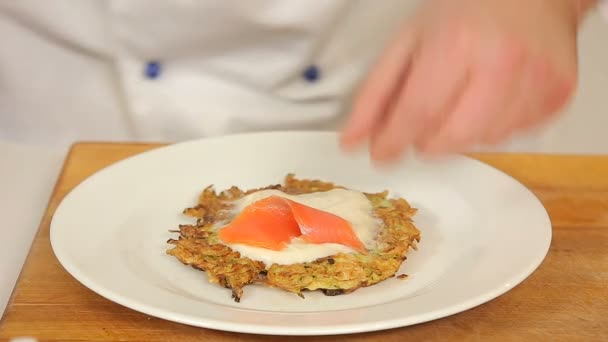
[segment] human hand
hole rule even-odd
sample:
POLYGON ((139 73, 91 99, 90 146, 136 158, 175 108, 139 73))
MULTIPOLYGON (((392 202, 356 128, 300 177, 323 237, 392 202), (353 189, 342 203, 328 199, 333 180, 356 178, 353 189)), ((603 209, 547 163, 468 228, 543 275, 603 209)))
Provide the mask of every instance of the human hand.
POLYGON ((342 136, 342 145, 348 149, 369 139, 372 158, 379 161, 397 160, 409 146, 430 154, 461 152, 476 144, 497 144, 507 139, 516 131, 532 127, 547 120, 564 107, 576 88, 577 76, 577 56, 576 41, 578 22, 582 11, 578 0, 426 0, 411 19, 403 27, 379 59, 360 89, 342 136))

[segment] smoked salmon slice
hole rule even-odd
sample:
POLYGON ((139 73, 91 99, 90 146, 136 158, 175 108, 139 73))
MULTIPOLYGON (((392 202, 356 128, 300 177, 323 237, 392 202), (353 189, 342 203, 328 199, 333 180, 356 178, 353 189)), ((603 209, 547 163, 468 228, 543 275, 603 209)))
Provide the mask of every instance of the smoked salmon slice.
POLYGON ((354 232, 350 223, 338 216, 279 196, 271 196, 255 202, 248 206, 229 224, 218 232, 220 239, 227 243, 236 243, 276 250, 282 250, 293 238, 301 236, 304 241, 315 244, 330 243, 341 244, 362 252, 365 251, 365 247, 354 232))
POLYGON ((365 247, 354 232, 350 223, 346 220, 334 214, 320 210, 286 199, 286 201, 290 207, 293 215, 298 224, 304 240, 310 243, 320 244, 325 243, 335 243, 345 245, 353 248, 359 251, 365 251, 365 247))
POLYGON ((246 207, 230 224, 219 231, 219 236, 222 241, 229 243, 238 243, 275 250, 281 250, 293 238, 301 235, 300 227, 295 219, 287 202, 281 200, 275 196, 271 196, 255 202, 246 207))

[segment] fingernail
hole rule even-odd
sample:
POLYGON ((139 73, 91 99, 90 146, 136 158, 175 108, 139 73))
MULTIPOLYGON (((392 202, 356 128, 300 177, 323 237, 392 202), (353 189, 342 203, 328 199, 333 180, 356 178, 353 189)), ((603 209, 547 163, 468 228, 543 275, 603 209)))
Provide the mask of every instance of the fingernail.
POLYGON ((346 130, 344 130, 340 137, 340 146, 346 151, 352 151, 364 142, 365 138, 364 136, 355 132, 350 132, 346 130))
POLYGON ((389 171, 396 168, 399 163, 397 162, 401 159, 388 158, 380 159, 376 159, 372 158, 372 165, 377 169, 384 171, 389 171))
POLYGON ((384 169, 389 168, 395 164, 399 159, 399 155, 396 156, 390 153, 388 150, 375 148, 372 146, 370 153, 371 158, 374 166, 380 168, 384 169))
POLYGON ((426 156, 436 156, 443 153, 444 148, 443 148, 441 144, 433 143, 431 143, 426 145, 422 148, 418 150, 418 152, 426 156))
POLYGON ((354 150, 357 145, 356 143, 351 140, 343 138, 342 137, 339 141, 339 145, 343 151, 348 152, 350 152, 354 150))

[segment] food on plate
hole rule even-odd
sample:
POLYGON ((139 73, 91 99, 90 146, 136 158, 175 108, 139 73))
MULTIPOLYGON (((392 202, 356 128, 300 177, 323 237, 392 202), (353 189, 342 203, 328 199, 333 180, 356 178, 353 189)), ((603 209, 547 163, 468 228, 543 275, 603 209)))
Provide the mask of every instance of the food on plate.
POLYGON ((315 244, 336 243, 351 247, 361 252, 365 252, 365 247, 353 230, 349 221, 331 213, 311 207, 277 195, 271 195, 246 206, 243 210, 234 220, 219 230, 218 235, 221 241, 228 244, 235 243, 261 247, 273 250, 283 250, 294 238, 302 236, 303 241, 315 244))
POLYGON ((167 241, 174 246, 166 252, 185 264, 206 272, 210 281, 232 290, 232 296, 237 303, 243 295, 243 288, 250 284, 260 284, 289 291, 303 297, 303 292, 319 290, 328 295, 348 294, 359 288, 373 285, 394 276, 404 261, 410 247, 416 250, 416 244, 420 239, 420 231, 414 226, 412 218, 416 211, 403 198, 388 198, 388 192, 365 193, 317 180, 296 179, 291 173, 285 179, 284 184, 244 191, 236 187, 217 193, 211 185, 201 193, 197 206, 184 210, 185 215, 197 218, 196 224, 179 226, 179 238, 167 241))

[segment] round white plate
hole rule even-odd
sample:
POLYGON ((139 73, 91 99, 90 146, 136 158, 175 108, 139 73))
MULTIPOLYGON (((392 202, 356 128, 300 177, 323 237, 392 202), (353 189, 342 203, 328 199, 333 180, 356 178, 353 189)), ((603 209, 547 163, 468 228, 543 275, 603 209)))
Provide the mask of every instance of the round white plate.
POLYGON ((548 250, 551 238, 551 225, 545 210, 535 196, 514 179, 480 162, 462 156, 429 163, 410 158, 393 170, 377 170, 370 163, 366 153, 346 155, 339 150, 336 134, 315 132, 277 132, 239 135, 181 143, 144 153, 115 164, 93 175, 68 194, 57 210, 51 224, 51 241, 54 252, 64 268, 83 284, 100 295, 127 307, 160 318, 206 328, 249 333, 288 335, 314 335, 352 333, 385 329, 415 324, 451 315, 484 303, 504 293, 522 281, 538 267, 548 250), (183 265, 178 260, 165 254, 167 239, 176 235, 167 231, 193 221, 180 215, 183 208, 194 205, 200 190, 212 183, 219 190, 233 185, 250 188, 279 183, 290 171, 302 178, 322 179, 364 191, 390 190, 394 194, 404 197, 420 210, 414 220, 423 235, 418 252, 412 251, 400 271, 409 275, 407 281, 394 278, 347 295, 327 297, 319 293, 307 293, 305 300, 284 291, 257 286, 247 286, 240 304, 233 302, 229 290, 208 283, 204 273, 183 265))

